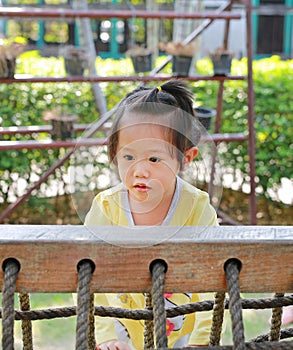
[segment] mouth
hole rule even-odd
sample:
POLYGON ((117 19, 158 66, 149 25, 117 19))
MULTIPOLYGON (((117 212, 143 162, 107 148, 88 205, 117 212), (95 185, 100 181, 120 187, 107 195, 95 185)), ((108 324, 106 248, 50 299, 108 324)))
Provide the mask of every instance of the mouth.
POLYGON ((151 189, 150 187, 145 184, 141 183, 137 184, 136 184, 132 187, 135 189, 139 192, 146 192, 151 189))

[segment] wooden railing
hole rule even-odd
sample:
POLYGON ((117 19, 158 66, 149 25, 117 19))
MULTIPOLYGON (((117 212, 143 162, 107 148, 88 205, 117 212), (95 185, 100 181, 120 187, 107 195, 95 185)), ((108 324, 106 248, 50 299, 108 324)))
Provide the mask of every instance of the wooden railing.
POLYGON ((166 324, 166 316, 171 317, 194 312, 214 310, 213 323, 211 330, 210 345, 205 349, 284 349, 288 350, 293 348, 293 340, 278 342, 279 338, 293 338, 293 328, 281 330, 282 306, 293 305, 293 295, 284 295, 293 292, 293 227, 258 227, 254 226, 238 227, 227 226, 215 227, 147 227, 131 228, 115 227, 55 226, 34 226, 2 225, 0 229, 0 261, 2 268, 0 279, 3 294, 1 311, 2 321, 2 348, 6 350, 14 350, 13 326, 15 319, 22 320, 24 336, 24 349, 32 349, 32 337, 31 320, 72 316, 77 315, 76 342, 76 350, 95 349, 93 320, 95 315, 150 320, 154 321, 154 334, 158 348, 168 348, 167 338, 162 330, 166 324), (153 296, 153 310, 132 310, 109 308, 93 305, 93 293, 144 292, 153 296), (271 332, 247 343, 245 341, 242 314, 242 308, 273 309, 271 332), (28 293, 45 292, 76 292, 77 289, 77 307, 41 310, 29 310, 29 300, 28 293), (169 309, 162 313, 157 311, 164 301, 164 292, 217 292, 214 300, 179 306, 169 309), (221 329, 218 319, 223 320, 224 309, 229 307, 231 317, 234 346, 219 346, 221 329), (275 298, 257 300, 241 299, 240 292, 275 292, 275 298), (14 292, 20 292, 20 300, 24 300, 20 311, 14 309, 14 292), (229 300, 225 300, 225 292, 228 292, 229 300))
MULTIPOLYGON (((226 261, 233 258, 241 261, 240 287, 242 292, 293 292, 293 227, 260 226, 218 227, 185 227, 176 229, 168 227, 157 227, 133 229, 118 227, 95 227, 75 226, 1 225, 0 230, 0 263, 9 258, 17 259, 21 267, 16 286, 16 291, 45 292, 72 292, 76 290, 77 266, 82 259, 90 259, 96 267, 92 277, 91 288, 93 292, 118 292, 122 290, 126 292, 144 292, 149 291, 151 284, 149 269, 151 262, 157 259, 164 260, 168 266, 166 277, 166 289, 173 292, 194 291, 198 292, 209 291, 226 291, 224 266, 226 261)), ((0 283, 3 283, 3 270, 0 274, 0 283)))

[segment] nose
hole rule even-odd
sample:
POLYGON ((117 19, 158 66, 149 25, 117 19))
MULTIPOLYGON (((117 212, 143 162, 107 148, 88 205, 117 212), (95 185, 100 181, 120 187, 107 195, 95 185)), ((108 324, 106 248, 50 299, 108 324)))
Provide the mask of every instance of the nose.
POLYGON ((141 178, 147 178, 149 175, 149 171, 147 162, 143 160, 139 161, 137 161, 133 166, 133 173, 134 177, 141 178))

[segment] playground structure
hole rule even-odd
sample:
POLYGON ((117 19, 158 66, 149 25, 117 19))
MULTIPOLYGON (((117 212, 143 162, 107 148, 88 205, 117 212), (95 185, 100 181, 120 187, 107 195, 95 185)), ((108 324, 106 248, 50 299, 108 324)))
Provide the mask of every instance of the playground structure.
MULTIPOLYGON (((220 19, 225 20, 226 25, 223 42, 223 47, 228 48, 229 27, 231 19, 240 19, 242 16, 233 11, 233 4, 242 4, 245 10, 247 39, 247 77, 241 76, 188 76, 183 79, 192 82, 203 80, 213 80, 218 82, 217 109, 216 120, 212 138, 216 144, 220 142, 244 141, 248 142, 249 156, 250 198, 250 216, 249 222, 256 225, 255 161, 254 110, 253 112, 254 100, 252 70, 252 44, 251 21, 251 5, 250 0, 234 1, 228 1, 216 11, 182 14, 171 12, 136 11, 136 17, 156 19, 166 18, 173 19, 177 18, 186 19, 202 19, 203 23, 182 41, 184 46, 199 37, 206 28, 214 21, 220 19), (221 134, 221 124, 224 88, 225 81, 232 80, 247 80, 247 110, 248 129, 240 134, 221 134)), ((107 122, 111 115, 106 113, 106 103, 99 86, 99 82, 118 82, 131 81, 142 84, 156 81, 160 82, 168 80, 173 76, 163 76, 158 74, 172 59, 171 54, 167 57, 165 63, 153 69, 149 75, 103 77, 97 76, 94 65, 95 51, 89 28, 89 19, 94 18, 133 18, 133 11, 87 10, 86 2, 80 2, 79 9, 61 9, 40 10, 36 8, 21 8, 16 13, 14 8, 4 7, 0 15, 4 18, 72 18, 79 19, 87 40, 86 45, 90 54, 89 76, 81 76, 54 78, 45 77, 0 79, 1 83, 30 83, 39 82, 43 83, 50 82, 91 82, 97 109, 103 117, 96 123, 91 133, 86 135, 83 140, 57 141, 52 140, 48 142, 28 141, 0 141, 0 150, 14 149, 51 148, 68 147, 69 149, 64 158, 58 160, 54 166, 41 176, 40 180, 33 184, 26 193, 9 206, 0 216, 1 223, 10 213, 29 197, 32 192, 37 188, 57 169, 69 159, 74 152, 74 146, 105 144, 105 140, 90 139, 93 133, 101 128, 107 122)), ((1 134, 31 133, 30 127, 24 128, 11 129, 2 127, 1 134)), ((210 184, 214 176, 212 169, 210 184)), ((34 126, 36 131, 39 126, 34 126)))
MULTIPOLYGON (((203 228, 179 228, 177 234, 164 227, 148 228, 148 236, 141 241, 137 239, 139 232, 118 227, 104 228, 94 232, 84 226, 27 226, 3 225, 0 229, 0 255, 2 270, 0 274, 2 297, 2 349, 14 350, 14 320, 22 321, 23 337, 23 350, 33 349, 32 320, 77 316, 76 333, 76 350, 93 349, 98 339, 94 339, 94 316, 99 315, 146 320, 146 348, 168 348, 165 333, 166 318, 192 312, 200 312, 213 309, 214 313, 209 349, 223 350, 234 349, 293 349, 292 340, 278 341, 293 336, 293 328, 281 330, 282 308, 293 304, 293 242, 292 227, 236 227, 226 226, 203 228), (98 292, 144 292, 152 302, 146 309, 137 311, 109 309, 93 304, 93 293, 98 292), (270 334, 261 336, 246 343, 243 330, 242 310, 246 308, 258 309, 273 308, 270 334), (77 306, 42 310, 30 310, 29 293, 77 292, 78 294, 77 306), (215 299, 202 303, 197 303, 166 310, 161 309, 164 291, 171 292, 215 292, 215 299), (220 338, 224 309, 229 307, 232 323, 233 345, 220 346, 220 338), (239 294, 243 292, 275 293, 275 298, 257 299, 243 299, 239 294), (15 292, 19 293, 21 310, 15 310, 14 302, 15 292), (120 238, 109 241, 109 236, 120 238), (229 301, 225 297, 226 291, 229 295, 229 301)), ((213 138, 215 142, 240 140, 249 142, 249 155, 251 183, 250 196, 250 224, 256 224, 255 178, 252 62, 251 5, 249 0, 239 1, 245 8, 247 27, 247 77, 231 76, 190 76, 183 78, 190 82, 202 80, 214 80, 219 82, 216 123, 213 138), (225 80, 248 80, 248 137, 243 134, 221 134, 222 102, 225 80)), ((168 80, 172 77, 156 75, 173 57, 168 56, 164 65, 156 68, 147 76, 129 76, 101 77, 96 75, 92 65, 89 76, 53 78, 44 77, 1 79, 1 83, 64 82, 88 82, 93 84, 97 106, 103 116, 94 127, 96 132, 110 120, 105 110, 103 98, 100 93, 98 83, 131 81, 138 83, 168 80)), ((65 147, 69 149, 66 155, 51 168, 21 197, 0 215, 0 223, 59 167, 71 157, 77 144, 87 146, 105 144, 105 140, 92 139, 90 133, 82 140, 56 141, 52 140, 48 142, 0 141, 0 150, 65 147)), ((88 18, 111 17, 132 18, 133 12, 72 10, 56 11, 21 10, 16 13, 12 8, 7 8, 0 13, 0 17, 57 18, 66 17, 82 19, 86 28, 88 18)), ((136 15, 145 18, 199 18, 204 20, 201 26, 186 38, 185 45, 195 39, 215 20, 222 19, 226 21, 224 44, 228 41, 229 21, 241 17, 231 11, 234 1, 230 1, 216 13, 195 13, 183 15, 172 13, 137 12, 136 15)), ((12 134, 51 131, 49 125, 0 129, 2 134, 12 134)), ((83 130, 86 126, 75 125, 76 130, 83 130)))
POLYGON ((284 295, 293 292, 293 232, 292 227, 234 227, 230 226, 214 227, 152 227, 146 228, 148 233, 142 237, 141 230, 118 227, 106 227, 94 228, 82 226, 33 226, 3 225, 0 230, 0 261, 2 268, 0 275, 0 282, 2 286, 2 348, 6 350, 14 350, 14 320, 21 320, 23 335, 23 350, 33 349, 32 320, 77 316, 76 327, 76 350, 94 349, 96 341, 94 337, 94 315, 145 320, 146 331, 145 349, 168 348, 166 333, 166 317, 171 318, 183 314, 213 310, 213 323, 211 328, 210 345, 203 348, 212 350, 245 349, 292 349, 293 341, 287 338, 293 338, 293 328, 281 329, 282 307, 293 304, 293 295, 284 295), (93 293, 122 292, 146 292, 148 303, 145 310, 135 310, 108 308, 93 304, 93 293), (271 334, 262 335, 246 342, 244 335, 242 309, 264 309, 272 307, 271 334), (77 292, 77 306, 39 310, 30 310, 29 293, 68 292, 77 292), (164 309, 164 291, 169 292, 215 292, 216 299, 164 309), (231 317, 233 345, 220 345, 224 309, 228 309, 231 317), (246 292, 275 293, 273 298, 249 299, 242 298, 240 293, 246 292), (14 292, 19 292, 21 310, 14 310, 14 292))

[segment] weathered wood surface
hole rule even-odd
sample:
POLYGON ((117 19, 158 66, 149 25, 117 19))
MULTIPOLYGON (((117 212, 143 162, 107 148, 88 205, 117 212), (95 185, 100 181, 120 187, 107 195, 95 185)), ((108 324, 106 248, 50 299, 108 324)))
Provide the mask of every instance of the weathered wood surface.
MULTIPOLYGON (((21 265, 17 283, 17 290, 31 292, 76 292, 77 282, 77 263, 83 259, 91 259, 95 264, 96 268, 92 277, 92 290, 96 292, 129 292, 150 291, 151 285, 149 266, 154 259, 164 259, 168 265, 166 276, 166 292, 198 292, 227 290, 223 266, 228 259, 237 258, 243 263, 240 275, 241 292, 293 292, 293 227, 279 226, 228 226, 201 228, 195 227, 145 227, 141 228, 101 227, 70 226, 2 225, 0 229, 0 259, 1 267, 6 258, 16 258, 21 265)), ((2 288, 4 272, 0 270, 0 283, 2 288)))

